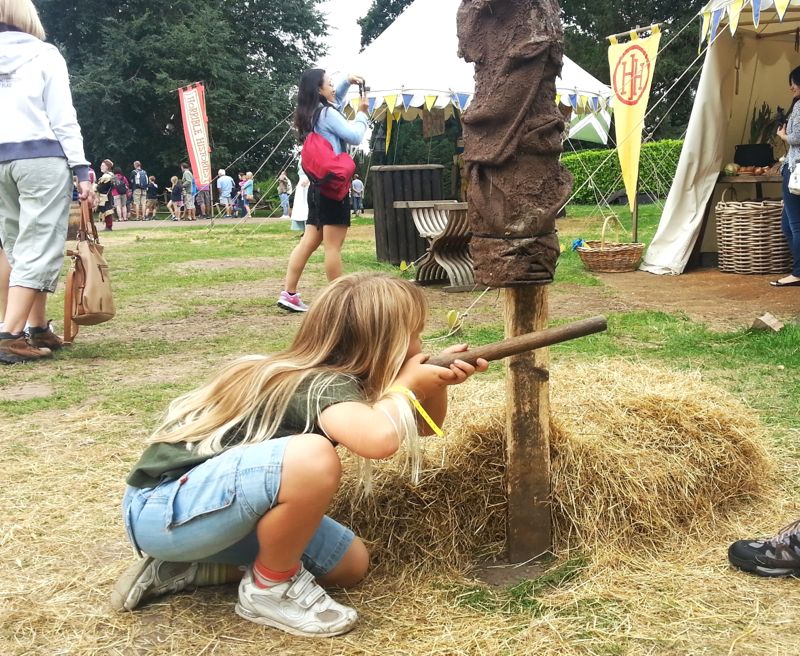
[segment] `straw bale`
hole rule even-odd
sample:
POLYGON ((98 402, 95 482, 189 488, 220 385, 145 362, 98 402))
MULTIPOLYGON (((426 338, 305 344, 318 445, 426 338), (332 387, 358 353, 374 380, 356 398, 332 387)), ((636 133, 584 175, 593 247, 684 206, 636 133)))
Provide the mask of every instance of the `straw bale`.
MULTIPOLYGON (((762 444, 765 432, 754 413, 728 394, 702 381, 700 376, 619 360, 598 365, 570 364, 553 369, 551 440, 554 519, 557 551, 626 548, 657 550, 665 540, 699 534, 738 500, 762 498, 770 488, 774 468, 762 444)), ((332 514, 354 528, 370 545, 378 569, 416 573, 447 570, 464 573, 477 561, 502 553, 505 540, 504 424, 505 402, 503 382, 476 378, 452 391, 446 438, 426 440, 424 473, 419 485, 413 486, 398 459, 375 467, 373 495, 361 498, 354 475, 346 477, 332 514)))

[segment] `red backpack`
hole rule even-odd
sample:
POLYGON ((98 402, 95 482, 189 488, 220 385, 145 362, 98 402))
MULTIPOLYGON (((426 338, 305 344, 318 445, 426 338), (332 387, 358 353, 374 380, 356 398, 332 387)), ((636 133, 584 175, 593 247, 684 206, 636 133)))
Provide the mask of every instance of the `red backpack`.
POLYGON ((311 182, 319 185, 321 194, 336 201, 341 201, 348 195, 350 183, 355 172, 356 164, 347 152, 336 155, 331 144, 322 136, 312 131, 304 140, 301 153, 302 168, 308 176, 311 182))

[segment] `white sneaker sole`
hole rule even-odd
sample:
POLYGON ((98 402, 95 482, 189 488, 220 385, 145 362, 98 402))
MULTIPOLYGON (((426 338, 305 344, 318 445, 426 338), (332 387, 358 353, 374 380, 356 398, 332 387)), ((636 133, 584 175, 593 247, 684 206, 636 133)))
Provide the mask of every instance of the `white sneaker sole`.
POLYGON ((281 307, 290 311, 297 312, 307 312, 309 308, 301 308, 281 299, 277 300, 277 305, 281 307))
POLYGON ((235 605, 235 612, 242 618, 255 623, 266 626, 279 629, 293 635, 300 637, 322 638, 333 637, 347 633, 355 627, 356 621, 351 624, 340 629, 322 633, 318 633, 306 632, 291 626, 282 623, 276 620, 255 614, 243 607, 240 602, 235 605))

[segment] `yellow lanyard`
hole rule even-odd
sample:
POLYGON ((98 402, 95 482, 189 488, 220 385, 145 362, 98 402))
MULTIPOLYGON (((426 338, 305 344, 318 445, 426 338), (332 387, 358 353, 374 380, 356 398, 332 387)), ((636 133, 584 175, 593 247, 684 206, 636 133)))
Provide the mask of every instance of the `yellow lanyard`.
POLYGON ((414 407, 419 414, 431 428, 437 436, 442 437, 444 434, 441 428, 437 425, 424 408, 419 401, 413 391, 405 387, 397 385, 389 388, 388 392, 399 392, 407 396, 412 403, 414 407))

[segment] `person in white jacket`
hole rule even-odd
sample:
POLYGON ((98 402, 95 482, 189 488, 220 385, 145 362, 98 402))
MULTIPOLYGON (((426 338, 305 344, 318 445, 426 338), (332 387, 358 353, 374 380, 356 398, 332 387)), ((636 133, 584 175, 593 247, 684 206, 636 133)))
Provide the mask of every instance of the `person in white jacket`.
POLYGON ((63 262, 73 175, 77 178, 80 198, 92 201, 94 193, 89 182, 89 164, 84 154, 83 141, 72 100, 66 63, 57 48, 44 42, 44 31, 32 0, 0 0, 0 103, 3 119, 0 123, 0 239, 11 266, 7 303, 3 329, 0 333, 0 362, 9 364, 39 360, 49 356, 64 344, 50 329, 46 316, 46 294, 54 292, 63 262))

